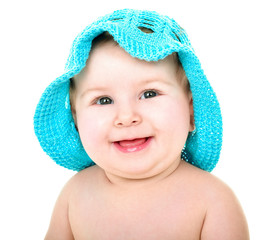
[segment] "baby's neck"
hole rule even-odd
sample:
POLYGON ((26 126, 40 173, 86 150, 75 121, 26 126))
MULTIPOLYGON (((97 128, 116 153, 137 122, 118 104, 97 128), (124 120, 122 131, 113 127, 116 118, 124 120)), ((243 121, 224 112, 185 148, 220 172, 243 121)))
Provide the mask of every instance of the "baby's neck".
POLYGON ((105 171, 106 180, 110 185, 112 187, 123 189, 131 190, 136 189, 136 190, 140 188, 147 188, 170 181, 170 179, 176 175, 178 171, 181 167, 183 161, 178 162, 177 160, 175 164, 174 164, 164 171, 158 174, 151 176, 147 177, 131 178, 122 177, 115 175, 112 174, 105 171))

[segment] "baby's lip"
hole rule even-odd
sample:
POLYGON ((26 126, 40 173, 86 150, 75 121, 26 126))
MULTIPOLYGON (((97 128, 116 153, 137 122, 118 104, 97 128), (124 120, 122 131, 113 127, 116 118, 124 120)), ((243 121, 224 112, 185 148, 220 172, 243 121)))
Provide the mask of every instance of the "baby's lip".
POLYGON ((132 142, 137 143, 135 142, 140 141, 144 139, 147 140, 147 139, 153 137, 151 136, 140 136, 136 137, 131 137, 121 138, 117 140, 114 140, 113 143, 123 143, 125 144, 134 143, 132 142))
POLYGON ((142 138, 136 138, 128 140, 123 140, 115 142, 117 143, 122 147, 131 147, 138 146, 146 142, 148 138, 149 137, 146 137, 142 138))
POLYGON ((152 138, 151 136, 149 137, 144 137, 128 139, 117 141, 114 142, 114 146, 119 150, 122 152, 127 153, 131 153, 140 151, 144 149, 150 144, 152 138))

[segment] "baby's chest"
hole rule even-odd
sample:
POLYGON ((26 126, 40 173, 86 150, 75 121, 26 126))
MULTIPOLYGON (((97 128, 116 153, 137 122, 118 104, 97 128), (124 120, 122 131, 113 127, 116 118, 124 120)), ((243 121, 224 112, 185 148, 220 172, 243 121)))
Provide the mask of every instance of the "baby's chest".
POLYGON ((192 203, 192 201, 186 201, 183 199, 180 201, 174 201, 169 198, 161 199, 140 202, 133 202, 126 203, 100 200, 96 202, 87 205, 82 200, 73 207, 70 208, 70 221, 73 232, 77 240, 87 239, 112 240, 134 240, 142 239, 149 240, 153 240, 190 239, 188 240, 199 239, 204 217, 203 213, 198 205, 192 203))

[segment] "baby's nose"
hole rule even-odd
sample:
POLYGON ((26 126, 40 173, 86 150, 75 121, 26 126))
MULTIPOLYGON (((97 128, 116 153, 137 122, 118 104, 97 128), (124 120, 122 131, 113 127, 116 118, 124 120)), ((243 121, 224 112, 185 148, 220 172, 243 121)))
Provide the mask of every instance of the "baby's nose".
POLYGON ((125 106, 121 108, 118 111, 117 115, 115 119, 114 124, 117 127, 126 127, 138 125, 142 120, 141 116, 137 111, 136 109, 131 106, 125 106))

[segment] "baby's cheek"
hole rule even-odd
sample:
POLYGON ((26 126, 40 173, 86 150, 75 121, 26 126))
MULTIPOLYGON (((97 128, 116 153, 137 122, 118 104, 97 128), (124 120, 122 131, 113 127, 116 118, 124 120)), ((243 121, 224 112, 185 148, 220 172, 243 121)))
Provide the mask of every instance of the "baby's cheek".
POLYGON ((108 117, 104 116, 105 115, 101 116, 101 115, 97 113, 97 114, 90 112, 88 113, 81 114, 83 113, 81 113, 77 115, 77 123, 80 136, 82 143, 85 148, 90 146, 94 146, 101 143, 100 142, 103 138, 104 140, 104 135, 107 130, 109 123, 108 117))
POLYGON ((183 126, 187 125, 185 123, 189 124, 189 109, 187 105, 185 102, 171 101, 164 101, 159 108, 157 106, 155 111, 154 109, 152 114, 155 119, 162 124, 167 123, 167 127, 170 128, 174 125, 181 124, 183 126), (159 109, 159 111, 156 110, 159 109))
POLYGON ((98 123, 94 120, 89 117, 78 116, 77 120, 77 124, 80 137, 83 144, 85 146, 87 143, 92 141, 93 142, 97 136, 96 131, 98 128, 98 123))

